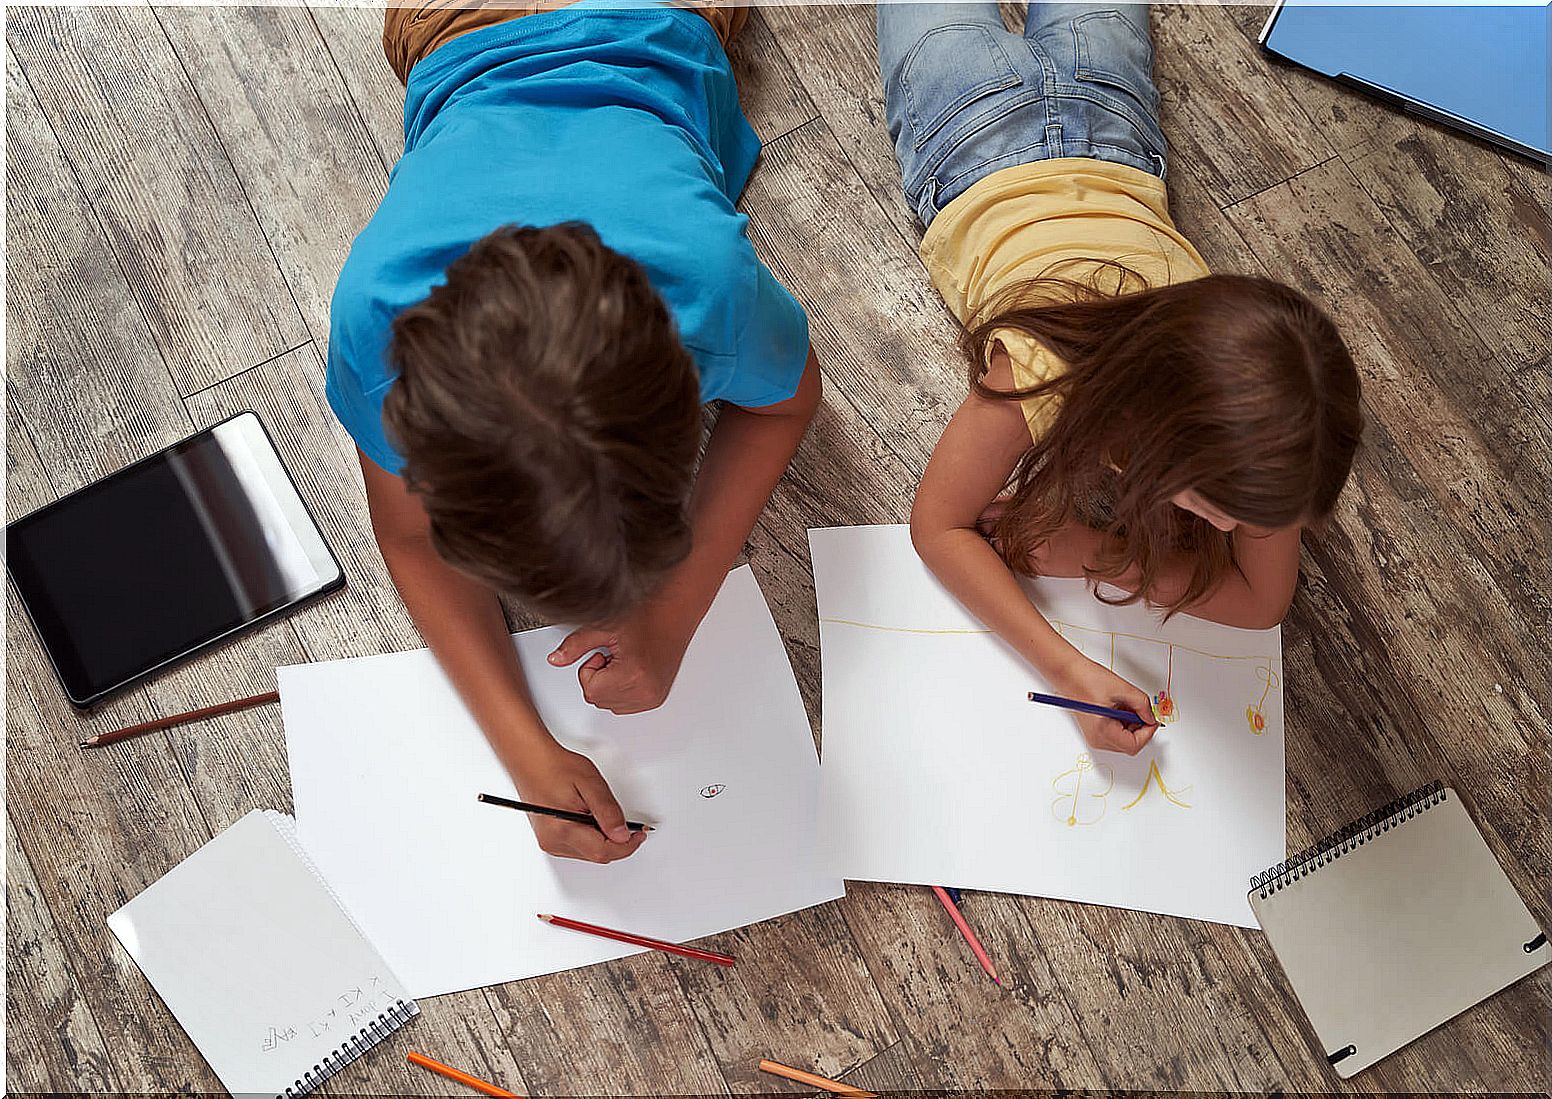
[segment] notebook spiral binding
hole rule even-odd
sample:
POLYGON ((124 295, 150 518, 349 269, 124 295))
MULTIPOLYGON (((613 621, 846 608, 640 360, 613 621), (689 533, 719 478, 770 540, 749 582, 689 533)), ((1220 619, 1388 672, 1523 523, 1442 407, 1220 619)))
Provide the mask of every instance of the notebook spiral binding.
POLYGON ((311 1093, 324 1082, 396 1031, 418 1012, 418 1006, 414 1002, 396 1001, 389 1008, 344 1042, 289 1087, 278 1099, 298 1099, 311 1093))
POLYGON ((1446 794, 1442 782, 1436 781, 1395 800, 1352 822, 1315 844, 1252 878, 1250 887, 1262 900, 1343 856, 1380 834, 1445 800, 1446 794))

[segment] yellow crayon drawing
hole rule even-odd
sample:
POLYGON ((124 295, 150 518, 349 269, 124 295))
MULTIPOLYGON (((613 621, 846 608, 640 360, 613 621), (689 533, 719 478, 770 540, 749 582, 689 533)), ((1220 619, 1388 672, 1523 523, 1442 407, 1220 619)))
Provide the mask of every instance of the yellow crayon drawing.
POLYGON ((1266 726, 1264 714, 1264 705, 1271 690, 1278 685, 1278 678, 1271 669, 1269 663, 1262 663, 1256 667, 1256 673, 1263 681, 1264 687, 1259 700, 1246 708, 1246 718, 1251 732, 1256 735, 1264 734, 1266 726))
MULTIPOLYGON (((1166 682, 1162 689, 1149 697, 1155 716, 1161 725, 1170 725, 1179 719, 1181 707, 1172 690, 1173 655, 1177 649, 1210 659, 1221 661, 1256 661, 1255 672, 1264 684, 1259 700, 1245 708, 1246 721, 1252 732, 1261 736, 1265 731, 1264 707, 1271 690, 1281 685, 1266 656, 1214 653, 1159 638, 1080 625, 1052 618, 1048 620, 1061 636, 1070 641, 1068 631, 1074 630, 1100 635, 1109 641, 1109 667, 1114 670, 1118 639, 1125 639, 1165 646, 1167 663, 1166 682)), ((989 635, 993 632, 983 628, 959 628, 937 629, 890 626, 835 617, 823 616, 820 622, 883 632, 938 636, 989 635)), ((1169 794, 1160 780, 1160 789, 1169 794)))
POLYGON ((1180 799, 1194 787, 1190 786, 1173 789, 1167 787, 1159 771, 1156 759, 1150 763, 1149 771, 1144 783, 1137 796, 1134 800, 1121 808, 1129 810, 1141 801, 1146 794, 1150 786, 1156 783, 1159 790, 1167 800, 1181 807, 1190 808, 1190 804, 1180 799))
POLYGON ((1113 785, 1113 771, 1109 766, 1095 763, 1087 753, 1076 756, 1074 767, 1057 775, 1051 785, 1057 795, 1052 804, 1053 815, 1070 827, 1078 825, 1093 825, 1104 816, 1107 796, 1113 785), (1089 789, 1084 790, 1084 777, 1092 773, 1089 789), (1104 789, 1093 788, 1102 780, 1104 789), (1070 776, 1070 783, 1063 783, 1070 776))
MULTIPOLYGON (((1075 624, 1052 618, 1048 622, 1065 638, 1067 629, 1105 635, 1113 644, 1116 639, 1125 639, 1166 646, 1171 649, 1192 653, 1210 659, 1226 661, 1241 661, 1252 660, 1266 663, 1268 658, 1260 655, 1216 653, 1159 638, 1075 624)), ((832 616, 822 616, 819 622, 882 632, 922 635, 951 636, 987 636, 993 633, 989 628, 924 628, 886 625, 832 616)))

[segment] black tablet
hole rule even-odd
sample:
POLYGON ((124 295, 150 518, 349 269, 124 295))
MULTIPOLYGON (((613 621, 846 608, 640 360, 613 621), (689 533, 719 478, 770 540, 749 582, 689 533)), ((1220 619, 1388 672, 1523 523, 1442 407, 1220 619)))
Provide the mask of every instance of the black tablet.
POLYGON ((342 586, 343 572, 307 509, 256 414, 244 412, 38 510, 6 527, 7 569, 70 700, 82 707, 317 595, 342 586))

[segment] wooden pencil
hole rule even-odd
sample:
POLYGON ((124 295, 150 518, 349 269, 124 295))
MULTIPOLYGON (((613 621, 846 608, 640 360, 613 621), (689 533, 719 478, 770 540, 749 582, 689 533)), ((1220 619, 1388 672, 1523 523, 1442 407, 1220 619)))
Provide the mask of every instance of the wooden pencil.
POLYGON ((202 720, 278 701, 280 697, 278 690, 260 694, 136 724, 114 731, 95 735, 79 742, 80 749, 96 748, 189 722, 202 720))
POLYGON ((539 914, 538 918, 553 925, 614 940, 725 966, 732 966, 736 962, 732 956, 607 928, 550 914, 539 914))
POLYGON ((760 1071, 789 1079, 804 1085, 855 1099, 877 1099, 877 1094, 770 1060, 761 1060, 758 1067, 760 1071))
MULTIPOLYGON (((599 827, 596 818, 586 813, 538 805, 487 793, 479 793, 476 798, 481 802, 514 809, 537 815, 542 815, 577 823, 599 827)), ((626 826, 631 832, 654 831, 653 827, 639 822, 627 821, 626 826)))
POLYGON ((943 887, 933 886, 933 890, 986 973, 1001 987, 1001 982, 986 952, 954 902, 943 887))
POLYGON ((1142 726, 1146 724, 1141 717, 1132 712, 1059 696, 1044 694, 1037 692, 1028 692, 1029 701, 1063 708, 1102 717, 1108 717, 1130 726, 1142 726))
POLYGON ((427 1069, 490 1096, 520 1099, 517 1094, 488 1083, 473 1076, 412 1051, 407 1053, 407 1060, 411 1063, 427 1069))

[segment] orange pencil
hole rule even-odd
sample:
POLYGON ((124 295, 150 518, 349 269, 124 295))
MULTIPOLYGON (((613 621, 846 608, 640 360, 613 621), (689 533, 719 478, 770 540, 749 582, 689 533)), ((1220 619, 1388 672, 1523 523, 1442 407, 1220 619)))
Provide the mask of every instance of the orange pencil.
POLYGON ((1001 983, 989 958, 981 944, 944 888, 933 885, 933 890, 973 952, 985 972, 1001 987, 1001 983))
POLYGON ((761 1060, 758 1067, 760 1071, 786 1078, 811 1087, 854 1099, 877 1099, 876 1094, 839 1082, 768 1060, 761 1060))
POLYGON ((414 1052, 409 1052, 406 1057, 409 1062, 437 1073, 489 1096, 521 1099, 517 1094, 488 1083, 461 1071, 414 1052))

